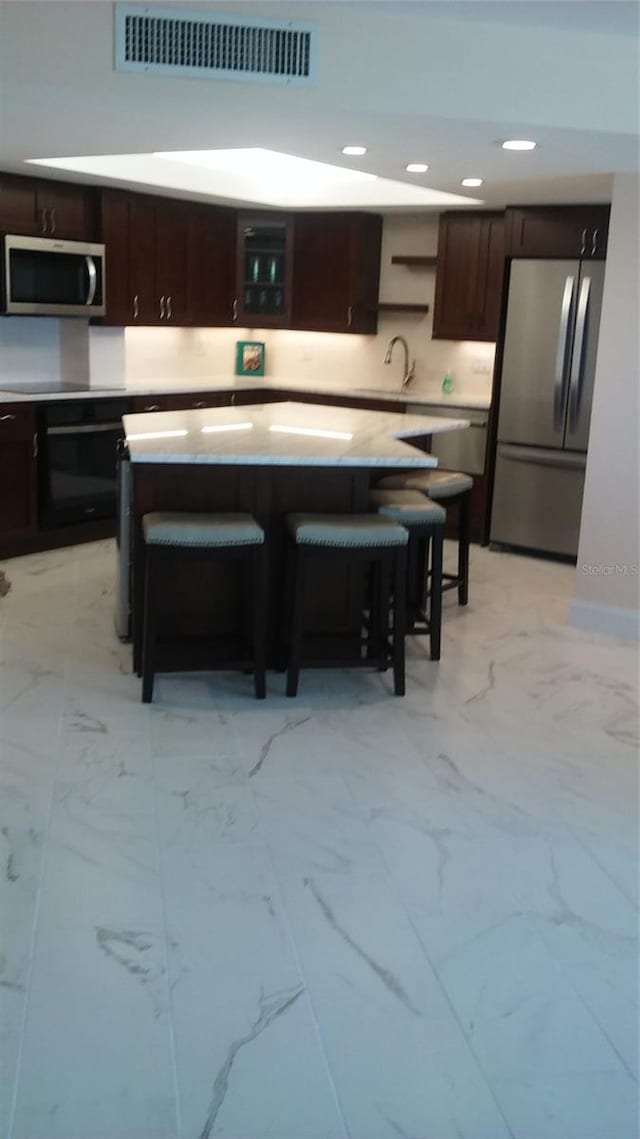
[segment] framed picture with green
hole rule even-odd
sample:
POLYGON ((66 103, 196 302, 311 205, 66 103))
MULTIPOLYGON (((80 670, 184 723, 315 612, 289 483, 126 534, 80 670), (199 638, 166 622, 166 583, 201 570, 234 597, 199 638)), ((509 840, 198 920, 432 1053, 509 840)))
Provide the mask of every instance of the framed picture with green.
POLYGON ((265 342, 249 341, 237 341, 236 346, 236 375, 247 376, 264 376, 265 368, 265 342))

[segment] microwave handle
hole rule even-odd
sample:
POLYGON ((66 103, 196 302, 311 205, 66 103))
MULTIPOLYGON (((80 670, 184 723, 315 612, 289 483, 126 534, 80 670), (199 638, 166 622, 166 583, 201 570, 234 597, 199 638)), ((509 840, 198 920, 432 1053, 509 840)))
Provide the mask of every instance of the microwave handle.
POLYGON ((85 262, 88 274, 88 289, 85 304, 88 306, 92 305, 94 301, 97 285, 97 273, 94 258, 90 256, 85 256, 85 262))

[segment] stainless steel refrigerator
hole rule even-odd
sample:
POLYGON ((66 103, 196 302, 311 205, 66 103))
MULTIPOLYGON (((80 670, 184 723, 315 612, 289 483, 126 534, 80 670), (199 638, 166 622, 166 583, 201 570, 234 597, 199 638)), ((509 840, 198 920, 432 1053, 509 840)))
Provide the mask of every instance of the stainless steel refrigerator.
POLYGON ((520 260, 511 262, 499 409, 495 476, 490 533, 490 542, 573 557, 577 553, 605 265, 600 261, 520 260))

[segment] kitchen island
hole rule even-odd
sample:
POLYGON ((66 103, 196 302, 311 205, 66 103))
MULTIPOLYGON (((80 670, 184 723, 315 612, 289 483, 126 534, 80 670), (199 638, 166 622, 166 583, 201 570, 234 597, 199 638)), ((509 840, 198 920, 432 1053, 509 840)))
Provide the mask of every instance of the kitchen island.
MULTIPOLYGON (((133 560, 133 623, 134 653, 139 646, 141 629, 142 516, 153 511, 247 512, 253 515, 266 532, 269 568, 269 661, 281 666, 284 593, 283 568, 286 514, 295 511, 350 514, 367 512, 369 487, 387 472, 435 467, 438 461, 418 446, 433 434, 466 428, 469 421, 287 402, 124 416, 124 425, 132 472, 133 560)), ((198 564, 184 577, 177 569, 162 582, 163 610, 162 621, 163 647, 162 668, 205 667, 211 660, 211 636, 219 637, 221 646, 241 635, 244 605, 243 586, 227 566, 212 568, 198 564)), ((349 660, 358 649, 364 584, 362 572, 336 565, 309 583, 307 627, 323 632, 320 658, 349 660)))

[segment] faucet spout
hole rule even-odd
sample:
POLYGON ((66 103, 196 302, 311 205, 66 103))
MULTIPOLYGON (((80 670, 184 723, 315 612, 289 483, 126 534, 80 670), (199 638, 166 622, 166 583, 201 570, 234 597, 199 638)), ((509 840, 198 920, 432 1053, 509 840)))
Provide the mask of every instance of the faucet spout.
POLYGON ((401 388, 404 392, 414 379, 415 371, 415 359, 409 362, 409 348, 406 340, 403 336, 396 335, 389 340, 384 359, 384 364, 390 364, 394 346, 398 341, 402 345, 404 352, 404 367, 401 388))

